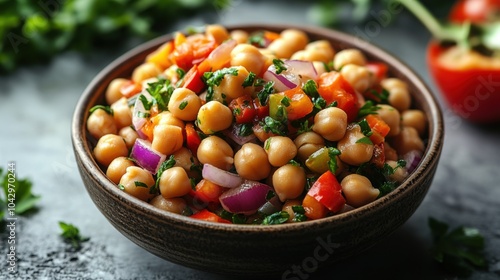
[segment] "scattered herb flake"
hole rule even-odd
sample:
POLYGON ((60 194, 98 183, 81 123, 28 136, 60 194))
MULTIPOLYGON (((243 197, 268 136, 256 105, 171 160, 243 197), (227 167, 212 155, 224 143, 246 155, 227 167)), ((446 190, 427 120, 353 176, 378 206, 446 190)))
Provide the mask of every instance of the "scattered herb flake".
POLYGON ((36 208, 36 204, 41 196, 32 194, 32 183, 29 179, 25 178, 19 178, 15 172, 9 167, 5 173, 4 172, 3 168, 0 168, 0 176, 1 180, 0 182, 3 192, 4 200, 2 200, 2 196, 0 195, 0 222, 6 208, 1 206, 7 206, 8 202, 15 202, 15 214, 21 215, 26 213, 36 208), (15 197, 9 196, 9 189, 15 189, 15 197), (15 180, 11 179, 15 178, 15 180))
POLYGON ((273 65, 274 65, 276 70, 276 74, 281 74, 282 72, 287 70, 287 68, 283 60, 279 59, 273 59, 273 65))
POLYGON ((247 78, 243 81, 242 86, 244 88, 251 86, 254 84, 256 76, 256 74, 252 72, 250 72, 247 78))
POLYGON ((317 85, 315 81, 310 79, 311 80, 307 80, 305 84, 303 85, 302 90, 311 98, 316 98, 320 97, 320 96, 317 89, 317 85))
POLYGON ((187 106, 188 105, 188 101, 186 100, 185 100, 180 103, 179 108, 180 110, 184 110, 187 106))
POLYGON ((98 105, 93 106, 89 111, 90 113, 91 114, 97 110, 100 109, 104 110, 106 113, 112 116, 113 116, 114 113, 110 106, 98 105))
POLYGON ((262 225, 269 225, 282 224, 289 220, 289 216, 288 212, 284 211, 280 211, 267 216, 266 216, 262 222, 262 225))
POLYGON ((87 237, 82 237, 78 228, 72 224, 64 223, 66 222, 59 221, 59 226, 62 230, 61 235, 65 241, 65 242, 70 243, 73 247, 73 248, 77 249, 81 248, 81 243, 88 241, 90 239, 87 237))

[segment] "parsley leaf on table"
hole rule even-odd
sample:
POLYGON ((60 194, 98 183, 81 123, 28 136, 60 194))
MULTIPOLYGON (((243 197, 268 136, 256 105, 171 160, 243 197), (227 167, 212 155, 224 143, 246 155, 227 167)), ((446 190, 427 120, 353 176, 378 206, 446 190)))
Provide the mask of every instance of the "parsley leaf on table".
POLYGON ((3 200, 0 194, 0 220, 5 216, 4 212, 9 202, 11 201, 9 195, 9 189, 13 189, 15 191, 11 193, 14 194, 15 214, 21 215, 26 213, 30 210, 35 209, 37 201, 40 199, 40 195, 34 195, 31 191, 32 187, 32 183, 29 179, 25 178, 20 178, 14 173, 10 170, 4 173, 4 169, 0 168, 0 183, 3 190, 3 200), (15 174, 13 176, 8 174, 15 174))
POLYGON ((60 221, 59 222, 59 226, 62 230, 61 235, 66 242, 71 244, 72 245, 74 249, 78 249, 81 247, 81 243, 88 241, 90 238, 86 237, 82 237, 78 228, 72 224, 67 223, 60 221))
POLYGON ((477 229, 462 226, 450 231, 447 224, 430 217, 428 222, 434 241, 431 251, 433 258, 437 261, 442 264, 445 269, 462 277, 468 276, 476 269, 485 269, 487 266, 487 261, 483 254, 484 244, 484 238, 477 229))

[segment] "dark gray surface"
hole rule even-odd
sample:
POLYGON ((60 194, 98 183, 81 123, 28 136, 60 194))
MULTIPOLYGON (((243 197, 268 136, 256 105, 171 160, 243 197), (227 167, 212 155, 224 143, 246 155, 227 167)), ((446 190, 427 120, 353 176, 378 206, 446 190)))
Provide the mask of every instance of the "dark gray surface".
MULTIPOLYGON (((63 54, 49 65, 21 69, 12 75, 0 78, 0 165, 5 167, 8 161, 16 162, 18 176, 30 178, 34 183, 34 193, 42 195, 37 212, 17 220, 18 279, 228 279, 223 277, 194 270, 165 261, 150 254, 132 243, 113 228, 98 211, 85 191, 76 167, 70 139, 70 123, 74 107, 83 89, 104 66, 131 46, 118 46, 116 51, 83 56, 71 53, 63 54), (59 220, 73 223, 79 227, 83 235, 91 237, 77 253, 60 240, 59 220)), ((459 120, 443 105, 446 128, 445 143, 441 160, 433 185, 421 206, 408 222, 393 234, 361 256, 353 258, 340 264, 322 269, 310 275, 304 275, 303 279, 357 279, 363 278, 384 279, 453 279, 453 275, 445 275, 430 257, 427 251, 431 243, 427 220, 429 216, 448 222, 452 226, 465 225, 479 228, 486 238, 486 254, 489 260, 489 270, 475 273, 470 279, 498 279, 500 275, 500 173, 498 168, 500 133, 499 127, 478 127, 459 120)), ((428 33, 410 17, 400 18, 393 24, 385 27, 385 22, 372 21, 367 24, 345 24, 343 30, 363 37, 392 53, 412 67, 437 92, 426 70, 425 57, 425 46, 429 38, 428 33)), ((192 18, 168 27, 170 31, 190 25, 200 25, 206 20, 224 23, 263 23, 272 22, 302 24, 312 24, 306 16, 307 4, 280 4, 273 1, 246 2, 235 0, 229 10, 215 13, 211 16, 192 18)), ((6 233, 2 237, 0 249, 0 279, 6 277, 6 233)), ((380 10, 372 11, 381 14, 380 10)))

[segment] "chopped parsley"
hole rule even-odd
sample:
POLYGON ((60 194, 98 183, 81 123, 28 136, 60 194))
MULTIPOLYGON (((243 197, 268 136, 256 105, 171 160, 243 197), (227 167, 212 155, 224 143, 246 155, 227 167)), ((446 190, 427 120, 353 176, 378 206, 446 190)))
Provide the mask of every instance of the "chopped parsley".
POLYGON ((264 32, 256 32, 249 36, 249 37, 247 41, 248 43, 260 48, 262 48, 266 47, 266 40, 264 36, 264 32))
POLYGON ((287 68, 283 60, 277 59, 273 59, 273 64, 275 67, 276 74, 281 74, 282 72, 287 70, 287 68))
POLYGON ((251 86, 254 84, 256 76, 256 74, 252 72, 250 72, 247 78, 243 81, 242 86, 244 88, 251 86))
POLYGON ((188 101, 186 100, 185 100, 180 103, 179 108, 180 110, 184 110, 187 106, 188 105, 188 101))
POLYGON ((297 133, 298 135, 307 132, 312 131, 312 125, 309 125, 309 120, 306 120, 299 122, 299 127, 297 133))
POLYGON ((488 265, 487 259, 485 258, 483 250, 485 245, 484 238, 481 234, 478 229, 474 228, 461 226, 449 231, 449 225, 429 216, 428 225, 431 231, 433 238, 433 244, 431 251, 432 257, 444 267, 447 271, 454 273, 460 277, 465 277, 470 276, 475 269, 486 269, 488 265))
POLYGON ((92 107, 89 111, 91 114, 97 110, 100 109, 104 110, 106 113, 112 116, 113 116, 114 113, 110 106, 98 105, 96 105, 92 107))
POLYGON ((203 76, 203 79, 207 85, 208 86, 207 91, 206 100, 209 101, 213 100, 214 89, 212 88, 215 86, 219 86, 224 78, 225 75, 229 75, 236 76, 238 75, 238 69, 233 67, 229 68, 225 68, 218 70, 214 72, 205 72, 203 76))
POLYGON ((134 185, 137 187, 149 188, 149 186, 143 182, 138 181, 134 181, 134 185))
POLYGON ((339 149, 333 147, 329 147, 328 150, 329 159, 328 164, 329 169, 334 175, 338 169, 337 156, 341 154, 340 150, 337 150, 339 149))
POLYGON ((176 70, 177 76, 178 74, 179 79, 183 79, 186 73, 186 71, 179 67, 176 70))
POLYGON ((363 144, 372 145, 373 143, 370 139, 370 138, 366 136, 364 137, 363 137, 357 140, 356 143, 357 144, 363 144))
POLYGON ((288 220, 290 216, 287 211, 281 211, 269 215, 264 218, 262 222, 262 225, 269 225, 282 224, 288 221, 288 220))
POLYGON ((72 224, 67 223, 60 221, 59 222, 59 226, 62 231, 61 234, 65 242, 70 243, 73 247, 75 249, 80 249, 81 247, 81 243, 88 241, 90 238, 82 236, 78 228, 72 224))
POLYGON ((317 85, 315 81, 310 79, 311 80, 307 80, 305 84, 303 85, 302 89, 306 94, 307 95, 312 98, 316 98, 320 97, 319 93, 318 92, 317 85))
POLYGON ((237 132, 238 136, 243 137, 251 135, 253 132, 252 125, 248 123, 244 124, 242 124, 237 126, 237 132))
POLYGON ((274 86, 274 82, 270 81, 263 85, 263 87, 257 94, 260 104, 264 106, 267 105, 269 97, 269 95, 274 93, 275 91, 274 86))
POLYGON ((161 79, 155 82, 149 83, 147 89, 146 87, 147 92, 151 95, 152 99, 153 100, 149 101, 148 100, 145 95, 142 94, 138 97, 146 110, 150 110, 152 106, 156 104, 160 111, 164 111, 168 109, 168 104, 174 89, 169 80, 161 79))
MULTIPOLYGON (((162 173, 166 170, 172 167, 176 164, 176 161, 173 154, 168 159, 163 162, 162 163, 159 168, 157 172, 157 178, 155 184, 155 185, 150 188, 150 192, 151 194, 155 194, 159 192, 159 184, 161 177, 162 173)), ((190 166, 193 167, 193 166, 194 165, 190 166)))
POLYGON ((300 222, 305 221, 307 220, 307 216, 305 214, 305 210, 303 206, 301 205, 294 205, 293 204, 292 209, 294 213, 294 218, 291 220, 294 222, 300 222))
POLYGON ((379 106, 375 105, 373 101, 369 100, 365 102, 365 103, 360 109, 358 112, 358 118, 363 118, 371 114, 378 114, 377 112, 380 108, 379 106))
POLYGON ((282 98, 281 103, 283 105, 286 107, 289 107, 291 104, 290 98, 286 96, 282 98))
POLYGON ((282 135, 283 136, 287 134, 288 129, 286 123, 276 120, 268 116, 267 115, 262 123, 261 121, 261 125, 263 129, 266 133, 271 132, 278 135, 282 135))
POLYGON ((272 198, 276 196, 275 192, 271 190, 266 194, 266 201, 270 201, 272 198))
POLYGON ((364 135, 368 137, 372 135, 373 133, 373 132, 370 127, 366 119, 362 119, 358 124, 360 127, 361 131, 364 135))

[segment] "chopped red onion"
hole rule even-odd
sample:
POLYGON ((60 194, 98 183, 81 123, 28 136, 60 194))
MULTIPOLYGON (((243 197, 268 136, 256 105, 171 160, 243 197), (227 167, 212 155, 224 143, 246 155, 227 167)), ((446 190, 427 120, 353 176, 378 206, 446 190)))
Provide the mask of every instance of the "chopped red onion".
POLYGON ((238 187, 230 189, 222 194, 219 199, 223 208, 228 212, 249 215, 254 213, 267 202, 266 197, 269 191, 273 191, 271 187, 265 184, 259 182, 247 180, 242 184, 238 187))
POLYGON ((147 140, 137 138, 132 148, 130 156, 136 163, 136 164, 145 169, 153 174, 156 174, 163 161, 166 159, 166 155, 163 154, 155 150, 151 147, 151 143, 147 140))
POLYGON ((231 58, 231 52, 237 45, 237 41, 233 39, 231 39, 226 41, 214 49, 209 55, 206 60, 207 60, 213 71, 223 68, 226 64, 230 62, 231 58))
POLYGON ((287 67, 286 73, 287 72, 289 72, 299 76, 299 77, 303 77, 315 80, 318 76, 317 72, 312 62, 308 61, 300 60, 285 60, 284 62, 287 67))
POLYGON ((144 125, 147 121, 149 114, 149 110, 146 110, 141 98, 141 96, 145 96, 148 101, 148 102, 152 100, 152 96, 145 90, 143 90, 137 97, 135 102, 133 111, 132 116, 132 123, 134 127, 137 132, 140 132, 140 130, 144 125))
POLYGON ((204 164, 202 171, 202 177, 207 180, 213 183, 226 188, 235 188, 241 185, 243 181, 241 177, 236 174, 228 172, 228 171, 220 169, 210 164, 204 164))
POLYGON ((406 161, 406 165, 405 168, 407 169, 408 173, 411 173, 417 167, 421 160, 422 156, 422 152, 418 150, 413 150, 403 155, 403 159, 406 161))
POLYGON ((254 133, 249 134, 251 135, 245 136, 239 136, 239 131, 240 127, 234 124, 233 124, 230 129, 224 130, 223 133, 225 136, 231 139, 237 144, 241 146, 245 144, 246 143, 251 142, 256 139, 256 137, 254 133))
POLYGON ((264 74, 263 76, 264 80, 274 82, 274 87, 277 91, 282 92, 296 87, 299 83, 299 79, 293 74, 289 73, 285 75, 285 73, 281 74, 276 74, 275 71, 276 71, 274 65, 271 65, 268 69, 264 74))

